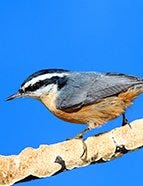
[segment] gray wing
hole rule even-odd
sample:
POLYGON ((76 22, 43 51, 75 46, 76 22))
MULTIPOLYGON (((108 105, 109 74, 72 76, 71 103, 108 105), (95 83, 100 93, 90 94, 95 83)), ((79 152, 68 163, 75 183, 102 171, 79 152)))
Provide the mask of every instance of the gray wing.
POLYGON ((65 85, 61 90, 58 96, 56 105, 58 109, 65 110, 73 111, 80 108, 85 105, 90 104, 94 102, 97 102, 109 96, 115 95, 120 93, 121 92, 126 90, 130 87, 142 81, 143 82, 142 80, 137 78, 137 77, 125 75, 123 74, 116 74, 106 73, 106 74, 90 72, 86 73, 86 72, 77 73, 73 72, 69 77, 65 85))

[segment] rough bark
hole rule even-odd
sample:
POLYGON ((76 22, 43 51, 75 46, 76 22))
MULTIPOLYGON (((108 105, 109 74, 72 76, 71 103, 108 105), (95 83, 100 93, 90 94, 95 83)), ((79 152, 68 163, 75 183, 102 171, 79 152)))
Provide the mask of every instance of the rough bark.
POLYGON ((11 185, 19 181, 23 181, 38 178, 48 177, 59 173, 79 167, 85 166, 89 165, 93 163, 97 163, 109 161, 115 158, 117 158, 130 151, 133 151, 143 146, 143 119, 142 119, 131 122, 131 129, 128 125, 113 129, 112 131, 107 132, 94 136, 88 138, 84 140, 78 139, 74 139, 50 145, 40 145, 40 147, 36 149, 32 148, 27 148, 22 151, 19 155, 5 156, 0 156, 0 185, 11 185))

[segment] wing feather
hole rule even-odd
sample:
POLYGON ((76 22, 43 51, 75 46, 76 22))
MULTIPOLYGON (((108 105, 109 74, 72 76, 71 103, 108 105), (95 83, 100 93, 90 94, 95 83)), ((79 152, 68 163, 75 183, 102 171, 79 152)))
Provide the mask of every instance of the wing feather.
POLYGON ((74 73, 70 75, 65 86, 61 89, 60 93, 57 100, 57 108, 63 110, 68 110, 73 111, 80 108, 85 105, 92 104, 93 102, 97 102, 107 97, 112 96, 118 94, 122 91, 125 91, 130 87, 141 82, 141 79, 139 79, 133 76, 129 76, 122 74, 112 74, 106 73, 108 74, 90 72, 86 73, 87 72, 75 73, 74 71, 74 73))

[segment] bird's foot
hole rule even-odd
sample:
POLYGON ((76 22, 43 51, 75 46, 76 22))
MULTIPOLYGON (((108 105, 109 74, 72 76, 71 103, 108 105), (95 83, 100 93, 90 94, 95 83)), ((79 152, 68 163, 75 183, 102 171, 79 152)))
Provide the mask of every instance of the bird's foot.
POLYGON ((78 139, 83 139, 83 135, 87 133, 90 129, 88 126, 87 128, 82 131, 76 135, 76 136, 72 138, 72 137, 67 138, 67 140, 78 139))
POLYGON ((121 116, 123 116, 122 126, 128 125, 131 129, 132 128, 125 115, 125 113, 121 116))

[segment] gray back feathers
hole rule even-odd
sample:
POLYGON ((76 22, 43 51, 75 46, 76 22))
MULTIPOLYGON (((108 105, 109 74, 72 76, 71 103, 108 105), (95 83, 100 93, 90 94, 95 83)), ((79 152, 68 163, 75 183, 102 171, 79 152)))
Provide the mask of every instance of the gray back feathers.
POLYGON ((109 73, 104 73, 84 72, 70 72, 70 75, 66 83, 59 93, 57 100, 57 105, 56 105, 58 109, 65 110, 67 109, 72 110, 82 107, 83 105, 87 105, 92 103, 97 102, 107 97, 118 94, 123 91, 123 92, 127 90, 129 88, 135 85, 139 84, 143 84, 143 80, 133 76, 123 75, 125 74, 109 73))

